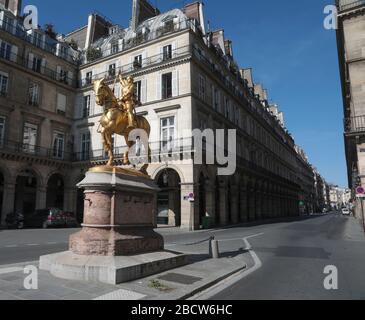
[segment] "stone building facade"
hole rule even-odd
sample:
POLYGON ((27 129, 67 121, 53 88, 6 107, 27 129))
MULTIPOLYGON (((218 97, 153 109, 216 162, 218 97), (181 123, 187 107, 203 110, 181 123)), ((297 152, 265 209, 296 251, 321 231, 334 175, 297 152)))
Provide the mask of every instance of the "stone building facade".
POLYGON ((351 0, 337 0, 338 14, 338 24, 337 37, 343 98, 344 106, 345 144, 349 185, 352 190, 352 198, 355 203, 355 214, 358 218, 363 216, 360 200, 355 198, 355 190, 357 186, 365 186, 365 41, 364 37, 365 27, 365 1, 351 0))
MULTIPOLYGON (((150 143, 153 157, 148 172, 160 187, 157 224, 181 227, 192 230, 215 225, 225 225, 276 217, 299 215, 299 201, 311 201, 310 177, 307 162, 299 159, 294 140, 284 126, 284 117, 277 106, 268 103, 268 94, 262 85, 254 83, 251 69, 240 68, 234 60, 233 43, 225 37, 224 30, 206 31, 203 4, 198 2, 163 13, 145 0, 134 0, 131 24, 126 30, 95 13, 90 15, 86 26, 53 41, 51 53, 31 42, 32 37, 21 37, 1 27, 0 36, 18 47, 18 52, 23 58, 41 55, 40 69, 32 72, 33 64, 18 67, 18 62, 0 58, 0 72, 9 74, 6 98, 0 98, 0 119, 5 118, 3 142, 0 148, 0 168, 3 194, 2 219, 11 211, 28 207, 27 198, 33 199, 33 207, 58 206, 65 210, 78 213, 80 221, 83 210, 83 193, 75 186, 83 178, 89 167, 106 163, 107 157, 97 130, 103 109, 95 104, 92 81, 104 78, 119 97, 121 88, 115 78, 120 73, 133 76, 136 82, 136 94, 141 104, 136 111, 147 118, 152 128, 150 143), (218 176, 218 169, 225 165, 216 160, 211 164, 196 164, 194 160, 198 146, 191 133, 195 129, 225 129, 225 145, 219 151, 227 151, 228 130, 237 130, 236 152, 237 166, 234 175, 218 176), (41 87, 38 106, 29 106, 26 87, 33 78, 41 87), (11 141, 16 141, 16 151, 11 146, 11 141), (76 42, 78 46, 77 52, 72 49, 76 42), (17 199, 19 193, 26 199, 17 199)), ((114 140, 116 159, 120 162, 125 149, 125 140, 115 135, 114 140)), ((209 147, 207 135, 203 150, 209 147)), ((10 15, 9 10, 2 10, 3 14, 10 15)))

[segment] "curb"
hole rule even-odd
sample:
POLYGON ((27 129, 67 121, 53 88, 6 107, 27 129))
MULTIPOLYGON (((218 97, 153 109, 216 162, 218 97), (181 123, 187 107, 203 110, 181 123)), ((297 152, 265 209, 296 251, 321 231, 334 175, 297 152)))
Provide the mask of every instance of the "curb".
POLYGON ((238 273, 239 273, 247 268, 247 264, 244 265, 236 270, 235 270, 208 283, 203 285, 200 287, 180 297, 177 297, 176 300, 186 300, 196 295, 201 292, 206 290, 220 282, 238 273))

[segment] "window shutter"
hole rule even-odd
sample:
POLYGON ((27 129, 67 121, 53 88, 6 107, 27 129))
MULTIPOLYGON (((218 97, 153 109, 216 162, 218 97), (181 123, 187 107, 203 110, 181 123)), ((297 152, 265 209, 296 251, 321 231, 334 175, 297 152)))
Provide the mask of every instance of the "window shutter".
POLYGON ((62 69, 61 66, 57 66, 56 71, 57 72, 56 79, 59 80, 60 80, 61 70, 62 69))
POLYGON ((141 82, 141 103, 146 103, 147 101, 147 80, 145 79, 144 78, 141 82))
POLYGON ((173 72, 172 79, 172 93, 173 97, 175 97, 179 95, 179 85, 178 70, 177 70, 173 72))
POLYGON ((66 96, 62 94, 59 94, 58 92, 57 97, 57 110, 65 113, 66 111, 66 96))
POLYGON ((32 69, 33 65, 33 63, 34 55, 31 53, 29 53, 28 62, 28 68, 31 69, 32 69))
POLYGON ((157 74, 156 89, 156 100, 161 100, 162 98, 162 74, 160 73, 157 74))
POLYGON ((42 58, 41 63, 41 73, 44 73, 46 65, 46 59, 44 58, 42 58))
POLYGON ((69 71, 68 74, 68 80, 67 78, 68 84, 72 86, 73 84, 73 72, 69 71))
POLYGON ((177 47, 176 42, 173 42, 172 45, 172 58, 175 58, 177 56, 176 47, 177 47))
POLYGON ((17 60, 18 51, 18 47, 14 45, 13 45, 11 49, 11 61, 16 62, 17 60))

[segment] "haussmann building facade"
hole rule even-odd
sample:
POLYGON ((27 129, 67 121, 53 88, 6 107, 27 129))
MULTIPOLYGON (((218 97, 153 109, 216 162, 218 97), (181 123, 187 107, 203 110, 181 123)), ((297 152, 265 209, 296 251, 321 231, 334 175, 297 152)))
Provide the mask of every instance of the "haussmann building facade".
MULTIPOLYGON (((134 0, 131 22, 129 28, 122 28, 99 14, 91 14, 85 26, 66 35, 55 36, 50 29, 25 31, 19 13, 20 4, 16 1, 0 1, 4 8, 1 12, 0 25, 0 82, 1 86, 0 109, 0 194, 2 223, 7 214, 16 210, 27 212, 54 206, 76 213, 81 222, 84 202, 83 192, 76 187, 91 166, 106 164, 107 155, 103 149, 101 137, 97 132, 103 108, 96 105, 92 82, 104 78, 119 98, 120 86, 116 78, 119 72, 135 79, 136 95, 141 104, 135 112, 148 118, 152 129, 150 140, 153 160, 147 171, 160 187, 156 225, 178 226, 193 230, 201 227, 218 226, 278 217, 295 216, 300 213, 300 204, 308 214, 313 210, 315 183, 310 164, 296 146, 292 137, 285 127, 284 116, 275 105, 268 103, 268 94, 262 85, 254 83, 251 68, 239 68, 234 59, 232 41, 226 38, 223 29, 212 31, 205 28, 203 3, 197 2, 163 13, 144 0, 134 0), (197 146, 190 133, 195 129, 225 129, 226 136, 231 128, 237 131, 237 168, 232 176, 217 175, 220 164, 195 164, 194 159, 197 146)), ((123 137, 114 136, 114 146, 117 163, 121 163, 126 146, 123 137)))

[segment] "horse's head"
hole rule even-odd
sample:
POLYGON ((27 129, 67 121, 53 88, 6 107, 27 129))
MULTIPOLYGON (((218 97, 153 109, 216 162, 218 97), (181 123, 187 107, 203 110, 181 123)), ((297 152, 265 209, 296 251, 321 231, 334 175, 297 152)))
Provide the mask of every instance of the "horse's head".
POLYGON ((105 82, 105 78, 102 78, 104 79, 94 81, 94 89, 96 100, 96 104, 100 105, 104 105, 106 100, 108 97, 108 93, 107 86, 105 82))

